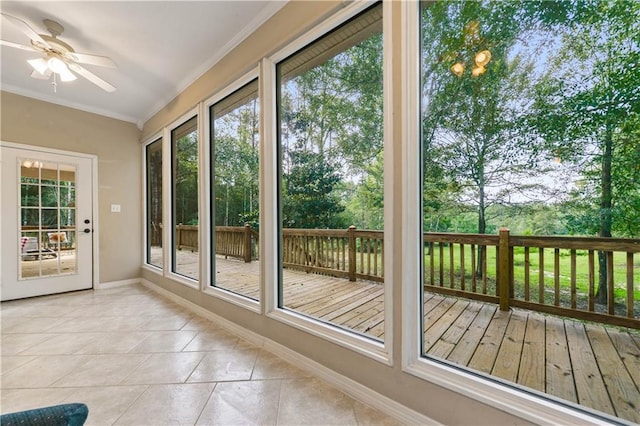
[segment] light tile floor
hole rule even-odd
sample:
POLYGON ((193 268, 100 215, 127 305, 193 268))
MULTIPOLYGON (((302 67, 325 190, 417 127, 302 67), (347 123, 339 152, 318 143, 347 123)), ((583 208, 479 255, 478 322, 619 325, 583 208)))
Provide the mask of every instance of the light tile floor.
POLYGON ((88 425, 206 425, 210 424, 231 425, 398 425, 397 421, 351 398, 265 350, 237 337, 219 326, 165 299, 142 286, 128 286, 106 290, 87 291, 1 303, 1 388, 0 411, 4 413, 69 402, 85 402, 89 407, 88 425))

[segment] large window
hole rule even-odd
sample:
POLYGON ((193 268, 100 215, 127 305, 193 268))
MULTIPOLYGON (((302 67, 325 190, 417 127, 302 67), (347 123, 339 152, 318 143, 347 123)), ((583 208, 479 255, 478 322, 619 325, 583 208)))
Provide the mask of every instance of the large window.
POLYGON ((146 232, 147 238, 146 263, 161 268, 163 267, 162 236, 163 213, 162 194, 162 139, 159 139, 145 146, 146 168, 146 232))
POLYGON ((384 340, 383 187, 382 4, 376 4, 276 65, 279 149, 279 256, 279 307, 379 340, 384 340))
POLYGON ((258 80, 256 79, 241 88, 210 107, 211 127, 211 154, 212 162, 211 183, 212 217, 211 221, 214 225, 211 230, 212 252, 211 260, 212 276, 211 285, 256 300, 260 300, 259 260, 258 249, 259 201, 259 115, 258 80))
POLYGON ((607 2, 454 1, 424 2, 420 7, 421 57, 422 225, 422 354, 477 374, 506 382, 516 388, 532 390, 633 422, 640 422, 640 367, 638 363, 640 314, 640 264, 636 245, 640 236, 640 142, 640 66, 640 3, 614 0, 607 2))
POLYGON ((198 147, 197 116, 187 121, 171 131, 172 179, 172 218, 171 231, 173 246, 172 271, 194 280, 198 280, 200 266, 198 249, 199 241, 199 222, 198 209, 199 205, 198 176, 198 147))

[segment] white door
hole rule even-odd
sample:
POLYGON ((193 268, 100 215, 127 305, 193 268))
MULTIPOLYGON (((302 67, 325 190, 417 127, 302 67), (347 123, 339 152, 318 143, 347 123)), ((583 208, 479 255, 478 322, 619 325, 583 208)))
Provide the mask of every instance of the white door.
POLYGON ((0 212, 0 301, 93 288, 93 207, 92 158, 81 154, 42 151, 34 147, 2 143, 0 147, 0 212))

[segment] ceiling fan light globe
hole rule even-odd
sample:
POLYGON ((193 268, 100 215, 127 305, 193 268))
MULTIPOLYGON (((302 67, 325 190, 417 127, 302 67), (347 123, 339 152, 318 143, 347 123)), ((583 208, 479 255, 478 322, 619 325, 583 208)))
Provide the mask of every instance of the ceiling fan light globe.
POLYGON ((60 77, 60 80, 63 82, 67 82, 76 80, 77 78, 72 72, 67 69, 65 72, 59 73, 60 77))
POLYGON ((40 59, 32 59, 27 61, 37 72, 43 75, 45 74, 48 68, 48 63, 42 58, 38 58, 40 59))
POLYGON ((63 74, 66 70, 68 73, 68 68, 64 61, 59 58, 55 56, 50 58, 49 58, 47 62, 48 67, 54 72, 58 74, 63 74))

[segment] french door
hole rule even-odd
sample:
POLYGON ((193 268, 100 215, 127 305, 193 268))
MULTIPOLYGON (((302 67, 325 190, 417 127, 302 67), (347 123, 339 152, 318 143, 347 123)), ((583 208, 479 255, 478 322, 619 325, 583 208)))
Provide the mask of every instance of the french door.
POLYGON ((0 147, 0 182, 1 186, 0 255, 1 261, 0 300, 7 300, 93 288, 93 162, 90 156, 59 151, 44 151, 38 148, 23 145, 2 143, 0 147))

